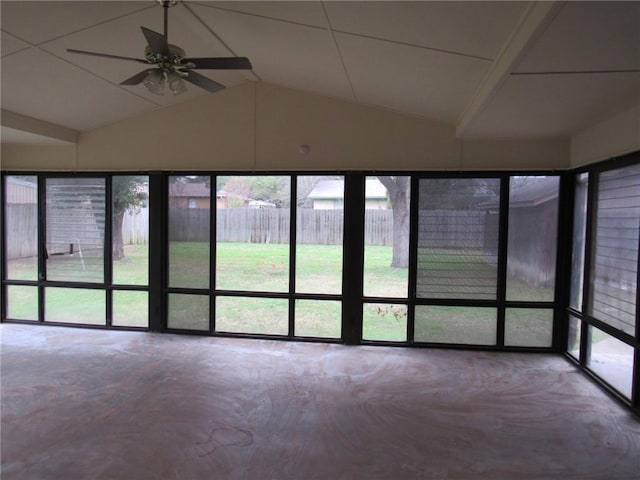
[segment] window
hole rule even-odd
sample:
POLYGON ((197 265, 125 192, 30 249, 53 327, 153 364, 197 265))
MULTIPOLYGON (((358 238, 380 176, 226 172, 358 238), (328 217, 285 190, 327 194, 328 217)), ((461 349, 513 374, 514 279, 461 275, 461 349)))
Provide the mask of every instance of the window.
POLYGON ((602 378, 627 398, 631 399, 633 374, 634 348, 599 329, 589 326, 589 335, 590 353, 587 359, 587 365, 591 370, 602 378))
POLYGON ((489 345, 497 345, 497 308, 489 307, 456 305, 459 300, 468 302, 497 299, 497 279, 500 197, 500 178, 433 178, 420 180, 418 215, 416 295, 418 299, 447 301, 450 305, 417 305, 415 309, 414 338, 415 342, 489 345))
POLYGON ((575 177, 574 212, 573 220, 572 253, 570 295, 570 306, 575 309, 580 311, 582 310, 584 277, 585 249, 587 210, 588 174, 583 173, 575 177))
POLYGON ((120 285, 148 285, 148 255, 149 233, 149 209, 146 201, 148 197, 148 177, 144 176, 135 177, 119 176, 113 178, 112 236, 113 283, 120 285))
POLYGON ((30 280, 34 281, 38 279, 38 179, 34 176, 6 176, 5 181, 5 188, 6 202, 4 207, 5 217, 6 271, 7 278, 14 280, 30 280))
POLYGON ((295 294, 312 294, 316 299, 297 298, 295 302, 295 321, 294 332, 296 336, 333 339, 342 337, 342 302, 328 297, 342 294, 344 218, 344 210, 345 180, 343 176, 296 176, 296 234, 295 257, 295 294))
POLYGON ((279 292, 289 292, 290 194, 290 176, 231 176, 229 177, 217 177, 216 240, 216 290, 279 292))
POLYGON ((240 297, 217 297, 216 302, 216 331, 223 332, 287 336, 288 332, 288 303, 286 299, 240 297))
POLYGON ((168 279, 170 287, 195 288, 208 289, 210 282, 209 260, 210 256, 210 207, 211 189, 210 176, 171 176, 169 180, 169 194, 168 203, 169 211, 168 226, 169 238, 168 279), (188 198, 196 195, 201 199, 200 208, 189 208, 188 198))
MULTIPOLYGON (((6 176, 4 189, 6 201, 4 208, 5 255, 6 277, 10 280, 36 282, 38 278, 38 178, 34 176, 6 176)), ((38 290, 36 286, 10 285, 6 289, 7 317, 16 320, 30 320, 35 321, 39 320, 38 297, 38 290)))
POLYGON ((379 177, 366 177, 365 190, 365 240, 364 263, 364 295, 374 297, 406 298, 408 293, 408 285, 410 197, 410 176, 381 176, 379 177))
POLYGON ((566 350, 567 354, 593 373, 607 386, 636 406, 640 403, 640 372, 634 370, 639 355, 637 319, 638 250, 640 227, 640 161, 622 166, 595 166, 587 173, 581 173, 575 177, 573 249, 568 318, 568 326, 566 350))
POLYGON ((407 340, 407 322, 408 310, 407 305, 399 304, 371 303, 365 303, 363 309, 363 339, 371 341, 395 341, 402 342, 407 340))
POLYGON ((209 309, 209 297, 204 295, 184 294, 172 293, 168 295, 168 302, 167 325, 170 329, 209 331, 210 316, 209 309))
POLYGON ((580 360, 581 343, 581 323, 579 319, 572 315, 569 315, 568 331, 567 342, 567 353, 572 356, 575 360, 580 360))
POLYGON ((454 178, 424 179, 420 180, 418 231, 417 297, 421 298, 442 299, 496 299, 497 289, 498 219, 500 179, 454 178))
POLYGON ((593 236, 594 247, 592 260, 593 268, 592 286, 593 294, 590 305, 590 313, 595 317, 628 334, 635 335, 636 319, 636 298, 638 258, 638 246, 640 226, 640 163, 628 167, 603 172, 599 176, 596 209, 595 230, 593 236))
POLYGON ((505 318, 505 345, 510 346, 533 347, 544 347, 548 348, 552 346, 553 336, 553 324, 554 312, 550 309, 528 308, 507 308, 505 318))
POLYGON ((99 325, 106 325, 106 298, 105 291, 101 289, 91 289, 48 287, 45 290, 45 321, 50 322, 80 324, 99 325))
POLYGON ((510 180, 507 270, 507 284, 506 297, 508 301, 543 301, 550 302, 554 301, 558 216, 559 178, 555 176, 511 176, 510 180))
POLYGON ((638 403, 637 341, 638 251, 640 224, 640 163, 608 164, 574 175, 575 186, 571 272, 557 271, 559 217, 563 214, 563 175, 492 174, 471 176, 448 174, 386 175, 351 173, 344 175, 243 175, 185 174, 119 175, 3 174, 3 237, 2 320, 124 328, 146 328, 204 334, 230 334, 369 343, 478 346, 499 350, 544 350, 559 348, 631 402, 638 403), (559 329, 562 313, 566 315, 566 331, 559 329), (570 308, 563 313, 559 303, 566 298, 570 308))
POLYGON ((7 290, 7 300, 8 310, 7 314, 8 318, 18 320, 27 320, 38 321, 38 287, 30 286, 8 285, 7 290))
POLYGON ((497 312, 496 308, 476 307, 423 306, 416 306, 415 337, 416 342, 439 343, 483 345, 495 345, 497 340, 497 312))
POLYGON ((296 261, 295 292, 300 293, 327 294, 342 294, 342 277, 344 218, 343 202, 344 194, 344 176, 298 176, 297 181, 298 201, 296 219, 296 261), (326 199, 332 199, 329 204, 326 199))
POLYGON ((46 280, 103 283, 105 278, 104 266, 105 232, 105 178, 47 178, 46 186, 46 280))
MULTIPOLYGON (((114 286, 148 286, 149 254, 149 176, 118 175, 112 177, 112 282, 114 286)), ((145 287, 143 290, 114 290, 112 296, 112 317, 111 321, 113 326, 146 328, 149 324, 148 307, 148 294, 145 287)))

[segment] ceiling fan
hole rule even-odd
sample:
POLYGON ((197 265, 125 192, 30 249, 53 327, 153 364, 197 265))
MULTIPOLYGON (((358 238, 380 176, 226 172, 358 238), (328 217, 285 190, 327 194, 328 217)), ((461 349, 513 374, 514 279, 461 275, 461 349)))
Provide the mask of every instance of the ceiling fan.
POLYGON ((73 49, 66 49, 70 53, 131 61, 153 66, 121 82, 120 85, 137 85, 141 83, 152 93, 158 95, 164 95, 167 85, 174 96, 186 92, 185 80, 212 93, 222 90, 225 86, 194 71, 200 69, 250 70, 252 66, 248 58, 242 57, 187 58, 184 49, 168 43, 168 9, 176 4, 178 0, 155 0, 164 8, 164 35, 141 26, 142 32, 148 44, 145 50, 145 59, 136 58, 106 54, 73 49))

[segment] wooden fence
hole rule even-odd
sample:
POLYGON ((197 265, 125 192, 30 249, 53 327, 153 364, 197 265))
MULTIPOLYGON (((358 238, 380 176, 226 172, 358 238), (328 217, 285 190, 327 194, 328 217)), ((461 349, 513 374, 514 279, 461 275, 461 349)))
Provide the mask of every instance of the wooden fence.
MULTIPOLYGON (((290 209, 269 209, 229 208, 216 211, 216 239, 220 242, 288 243, 290 236, 290 209)), ((341 244, 343 237, 343 210, 327 210, 297 209, 297 242, 301 244, 341 244)), ((169 217, 169 239, 173 241, 208 241, 210 237, 210 210, 200 209, 171 209, 169 217)), ((366 210, 365 242, 369 245, 392 245, 393 229, 392 211, 388 210, 366 210)))
MULTIPOLYGON (((38 220, 37 211, 37 204, 7 204, 5 217, 7 258, 12 259, 32 257, 37 255, 38 220)), ((148 209, 144 208, 137 214, 125 214, 123 222, 123 241, 125 245, 136 244, 147 244, 149 239, 148 230, 149 217, 148 209)), ((69 241, 64 242, 68 249, 69 241)), ((104 223, 104 216, 99 220, 104 223)), ((59 222, 65 222, 63 217, 59 222)))
MULTIPOLYGON (((483 212, 432 210, 420 211, 418 243, 420 248, 475 250, 486 256, 489 263, 495 263, 496 252, 487 250, 487 244, 495 245, 496 241, 490 241, 497 233, 497 215, 489 215, 483 212)), ((523 217, 523 225, 518 224, 518 218, 511 218, 514 228, 510 228, 510 274, 537 285, 545 284, 553 278, 555 263, 555 238, 547 232, 549 226, 531 212, 523 217)), ((265 209, 231 208, 216 211, 217 224, 216 237, 221 242, 288 243, 290 230, 290 209, 265 209)), ((7 259, 30 257, 37 255, 37 213, 35 204, 9 204, 6 211, 7 259)), ((341 244, 343 237, 343 210, 330 210, 297 209, 298 242, 302 244, 341 244)), ((211 233, 210 224, 210 213, 208 209, 180 209, 172 208, 169 217, 169 240, 174 241, 209 241, 211 233)), ((393 231, 392 210, 367 210, 365 214, 365 241, 367 245, 392 245, 393 231)), ((149 239, 149 212, 145 207, 136 214, 125 214, 123 225, 123 244, 147 244, 149 239)))
POLYGON ((553 287, 556 275, 557 200, 553 202, 547 202, 537 206, 514 209, 510 209, 509 216, 508 245, 508 258, 507 267, 509 275, 524 280, 530 285, 536 287, 553 287))
POLYGON ((24 258, 37 256, 38 226, 37 204, 8 204, 5 211, 6 253, 8 259, 24 258))
POLYGON ((148 244, 149 238, 149 212, 148 208, 143 208, 135 213, 125 213, 122 227, 123 241, 124 245, 131 245, 148 244))
POLYGON ((452 210, 419 210, 418 243, 419 248, 476 250, 482 252, 485 245, 485 232, 486 228, 485 221, 487 214, 483 211, 464 210, 460 211, 452 210))

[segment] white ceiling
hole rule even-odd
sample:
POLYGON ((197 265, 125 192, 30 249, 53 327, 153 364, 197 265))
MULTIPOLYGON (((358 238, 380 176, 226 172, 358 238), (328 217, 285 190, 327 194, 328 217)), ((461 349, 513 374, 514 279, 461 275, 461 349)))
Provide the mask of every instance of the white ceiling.
MULTIPOLYGON (((169 40, 194 57, 239 55, 249 57, 254 71, 198 71, 228 87, 246 82, 261 81, 439 121, 458 128, 460 137, 471 138, 568 136, 640 100, 640 2, 580 2, 533 4, 529 2, 400 2, 392 1, 218 2, 185 0, 169 10, 169 40), (623 73, 569 73, 538 75, 529 73, 581 71, 635 70, 623 73)), ((146 43, 139 26, 162 32, 162 10, 154 0, 128 1, 49 1, 39 2, 2 0, 1 5, 1 105, 4 110, 82 132, 208 93, 192 85, 185 95, 157 97, 140 86, 122 86, 118 83, 145 68, 135 63, 66 53, 69 48, 142 58, 146 43)), ((2 128, 3 142, 13 142, 12 130, 2 128)))

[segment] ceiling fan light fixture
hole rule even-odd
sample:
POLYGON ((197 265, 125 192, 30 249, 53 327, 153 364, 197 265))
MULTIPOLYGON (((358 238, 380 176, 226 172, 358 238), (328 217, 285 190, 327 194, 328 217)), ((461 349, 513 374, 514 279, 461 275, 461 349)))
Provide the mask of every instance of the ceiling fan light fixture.
POLYGON ((147 88, 148 91, 156 95, 162 96, 164 93, 167 81, 165 72, 158 70, 152 70, 146 77, 143 81, 143 85, 147 88))
POLYGON ((168 82, 169 88, 174 95, 179 95, 186 92, 187 90, 185 83, 181 76, 175 72, 168 72, 167 77, 168 75, 168 82))

